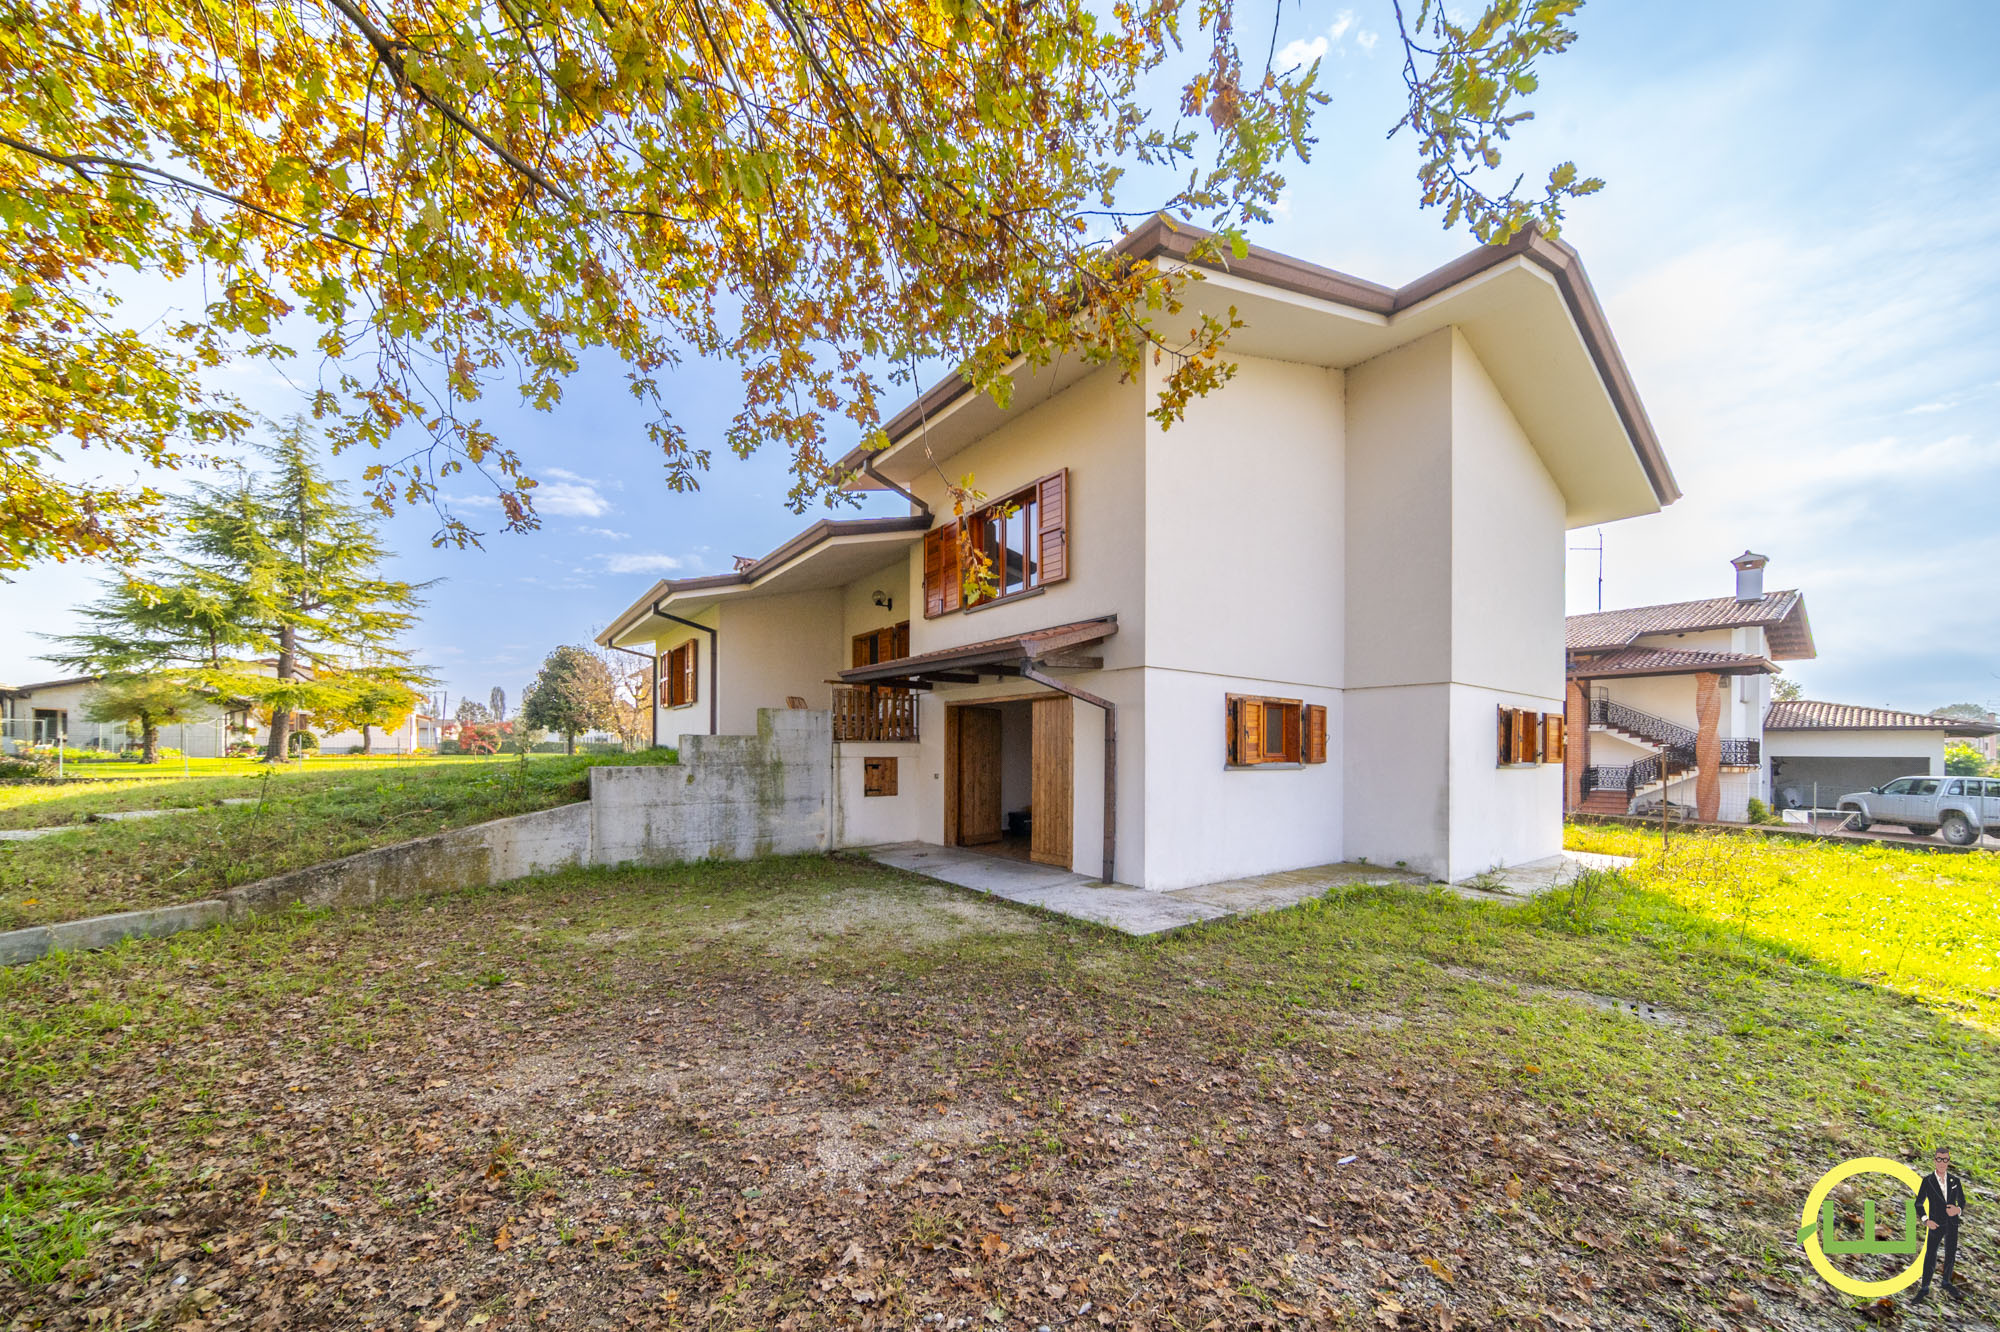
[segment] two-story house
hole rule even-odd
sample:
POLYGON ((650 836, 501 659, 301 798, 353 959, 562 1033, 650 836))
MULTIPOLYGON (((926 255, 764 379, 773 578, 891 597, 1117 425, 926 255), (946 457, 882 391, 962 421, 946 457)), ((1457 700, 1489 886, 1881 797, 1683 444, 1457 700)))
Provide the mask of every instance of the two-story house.
MULTIPOLYGON (((1234 377, 1167 428, 1151 417, 1159 371, 1132 376, 1075 359, 1019 370, 1010 406, 948 380, 890 421, 887 448, 846 458, 856 489, 900 493, 906 513, 819 523, 732 573, 659 582, 616 618, 598 642, 651 655, 657 674, 655 738, 755 731, 759 708, 832 709, 837 743, 833 841, 841 846, 910 841, 976 847, 1158 890, 1363 857, 1453 880, 1560 852, 1565 728, 1561 650, 1565 530, 1658 510, 1679 492, 1574 250, 1527 233, 1394 290, 1256 248, 1190 287, 1186 316, 1239 314, 1234 377), (956 518, 945 478, 969 474, 985 499, 956 518), (990 584, 966 578, 967 552, 993 568, 990 584)), ((1139 261, 1188 264, 1193 235, 1155 221, 1121 243, 1139 261)))

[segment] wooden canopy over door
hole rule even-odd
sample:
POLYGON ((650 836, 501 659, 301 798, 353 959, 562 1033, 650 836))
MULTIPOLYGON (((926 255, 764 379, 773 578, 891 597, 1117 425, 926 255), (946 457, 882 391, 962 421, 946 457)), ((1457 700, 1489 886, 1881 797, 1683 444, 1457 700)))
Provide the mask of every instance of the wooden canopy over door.
POLYGON ((1073 700, 1067 696, 1055 695, 1034 699, 1032 711, 1031 776, 1031 861, 1067 868, 1072 866, 1072 842, 1073 700))

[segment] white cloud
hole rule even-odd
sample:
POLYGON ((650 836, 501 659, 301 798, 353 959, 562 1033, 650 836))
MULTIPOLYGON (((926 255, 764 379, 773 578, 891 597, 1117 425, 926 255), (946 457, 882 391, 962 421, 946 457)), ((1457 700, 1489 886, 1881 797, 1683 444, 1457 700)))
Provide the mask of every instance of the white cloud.
POLYGON ((1294 39, 1279 50, 1274 61, 1274 68, 1281 73, 1301 69, 1338 48, 1351 32, 1357 45, 1365 51, 1372 51, 1378 39, 1378 33, 1358 26, 1354 10, 1341 10, 1322 35, 1306 39, 1294 39))
POLYGON ((1280 72, 1302 68, 1325 55, 1330 47, 1326 37, 1315 37, 1311 41, 1293 40, 1278 51, 1274 68, 1280 72))
POLYGON ((607 556, 604 564, 607 572, 617 574, 673 572, 682 568, 685 563, 681 558, 659 553, 632 553, 607 556))
MULTIPOLYGON (((611 510, 611 504, 591 482, 559 480, 540 484, 531 494, 535 508, 542 513, 558 516, 593 518, 601 517, 611 510)), ((551 471, 547 475, 556 476, 557 472, 551 471)))
POLYGON ((1940 400, 1922 403, 1907 409, 1910 414, 1925 414, 1941 412, 1949 410, 1957 404, 1940 400))
POLYGON ((630 533, 605 528, 584 526, 577 529, 581 534, 608 540, 624 540, 629 539, 630 533))

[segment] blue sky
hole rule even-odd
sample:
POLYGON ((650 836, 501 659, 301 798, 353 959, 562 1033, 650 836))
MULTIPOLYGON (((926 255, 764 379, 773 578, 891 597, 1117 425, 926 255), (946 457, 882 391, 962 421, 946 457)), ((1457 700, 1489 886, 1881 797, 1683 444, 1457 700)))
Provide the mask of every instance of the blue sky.
MULTIPOLYGON (((1804 588, 1821 655, 1790 669, 1811 697, 1923 710, 1960 699, 2000 704, 2000 239, 2000 86, 1990 76, 2000 5, 1624 4, 1595 0, 1580 17, 1578 46, 1544 66, 1537 121, 1518 137, 1510 162, 1535 176, 1566 156, 1609 185, 1574 207, 1564 237, 1579 248, 1687 497, 1660 515, 1604 528, 1606 607, 1716 595, 1730 590, 1729 558, 1748 546, 1771 556, 1770 586, 1804 588)), ((441 580, 413 645, 457 697, 502 685, 513 699, 556 643, 584 641, 660 577, 727 570, 732 556, 763 554, 808 521, 785 511, 785 460, 773 452, 740 462, 719 445, 738 387, 728 369, 691 362, 664 385, 677 419, 719 459, 696 494, 669 493, 614 363, 586 363, 555 415, 510 411, 496 395, 490 417, 542 479, 540 533, 490 536, 484 551, 431 550, 429 511, 400 514, 387 526, 402 577, 441 580)), ((1294 170, 1281 215, 1257 242, 1374 280, 1399 285, 1472 246, 1415 208, 1414 150, 1406 138, 1385 142, 1401 93, 1389 5, 1367 1, 1288 12, 1281 39, 1325 59, 1318 152, 1294 170)), ((0 681, 49 678, 34 629, 61 631, 97 575, 79 566, 47 566, 0 586, 0 681)), ((1595 531, 1571 537, 1570 610, 1595 607, 1595 531)), ((268 414, 297 405, 272 377, 251 376, 241 390, 268 414)), ((351 454, 335 465, 352 476, 369 461, 351 454)))

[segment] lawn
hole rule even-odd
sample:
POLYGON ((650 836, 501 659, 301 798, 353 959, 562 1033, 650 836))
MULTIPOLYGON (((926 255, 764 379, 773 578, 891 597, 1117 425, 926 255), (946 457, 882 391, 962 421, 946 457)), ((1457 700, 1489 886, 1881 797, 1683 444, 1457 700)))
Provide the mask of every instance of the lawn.
MULTIPOLYGON (((66 780, 176 780, 191 777, 260 777, 271 768, 258 757, 192 758, 164 757, 154 765, 126 759, 80 758, 75 751, 68 755, 63 770, 66 780)), ((411 756, 383 753, 370 755, 348 754, 310 754, 282 768, 278 772, 325 772, 345 769, 444 765, 506 761, 513 756, 411 756)))
MULTIPOLYGON (((1134 942, 849 859, 803 859, 645 871, 595 871, 336 914, 291 911, 220 930, 40 962, 0 977, 0 1325, 90 1326, 884 1328, 1594 1327, 1853 1327, 1855 1311, 1806 1272, 1794 1236, 1806 1188, 1837 1160, 1869 1152, 1914 1160, 1947 1139, 1983 1203, 2000 1167, 2000 1048, 1987 1033, 1634 887, 1511 909, 1403 887, 1353 889, 1290 911, 1134 942)), ((1999 1252, 1985 1222, 1969 1229, 1959 1266, 1984 1292, 1999 1252)))
POLYGON ((1993 1031, 2000 1029, 2000 855, 1912 850, 1880 843, 1828 842, 1737 834, 1674 834, 1663 859, 1659 832, 1618 825, 1571 825, 1565 841, 1573 849, 1643 857, 1634 874, 1641 883, 1703 916, 1840 973, 1900 990, 1993 1031))
POLYGON ((671 750, 652 750, 626 756, 419 760, 317 760, 293 769, 179 779, 0 785, 0 830, 75 824, 91 814, 138 809, 184 809, 157 819, 84 825, 76 831, 30 841, 0 841, 0 929, 199 899, 232 886, 363 850, 448 829, 587 798, 587 767, 606 762, 670 762, 671 750), (255 803, 226 806, 215 803, 226 797, 255 803))

